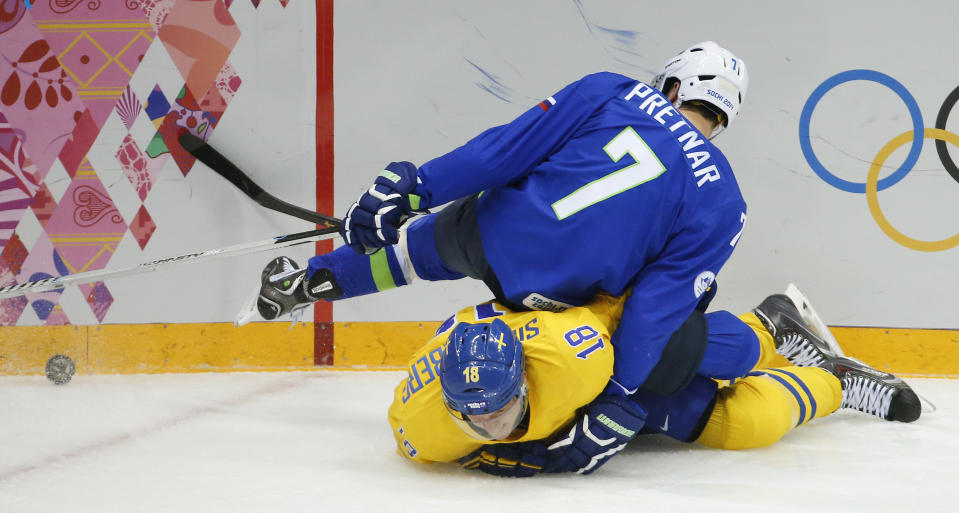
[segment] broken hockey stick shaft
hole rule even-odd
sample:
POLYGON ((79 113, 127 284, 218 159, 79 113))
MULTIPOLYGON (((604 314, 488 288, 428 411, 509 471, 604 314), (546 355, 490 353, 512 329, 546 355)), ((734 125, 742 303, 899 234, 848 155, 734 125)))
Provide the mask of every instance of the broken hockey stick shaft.
POLYGON ((221 154, 209 144, 191 133, 185 133, 179 137, 179 142, 188 152, 215 172, 229 181, 246 195, 260 205, 268 209, 272 210, 315 223, 322 227, 339 226, 339 220, 286 202, 270 194, 264 190, 228 159, 221 154))
POLYGON ((331 227, 279 236, 268 239, 157 260, 123 268, 110 270, 97 270, 0 287, 0 299, 63 289, 70 285, 77 285, 171 268, 182 265, 210 260, 221 257, 241 255, 312 242, 332 238, 338 235, 339 225, 335 224, 331 227))

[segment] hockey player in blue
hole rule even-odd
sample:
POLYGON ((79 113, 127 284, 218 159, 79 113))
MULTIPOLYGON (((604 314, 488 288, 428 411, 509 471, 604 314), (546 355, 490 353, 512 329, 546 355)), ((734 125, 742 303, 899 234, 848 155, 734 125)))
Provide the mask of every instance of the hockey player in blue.
MULTIPOLYGON (((709 41, 689 48, 668 61, 652 85, 613 73, 595 73, 571 84, 507 124, 489 129, 455 150, 418 167, 408 162, 391 162, 344 217, 346 247, 312 258, 307 269, 300 269, 286 256, 273 260, 262 273, 263 284, 257 307, 262 318, 272 319, 320 299, 343 299, 407 284, 414 279, 445 280, 469 277, 483 280, 500 301, 511 308, 558 311, 588 302, 597 292, 628 296, 621 321, 611 340, 615 353, 614 373, 605 394, 623 396, 642 390, 666 396, 682 390, 698 374, 716 378, 749 370, 754 349, 744 340, 741 357, 712 362, 707 357, 705 307, 716 276, 737 244, 746 222, 746 206, 727 160, 710 139, 736 119, 748 84, 745 65, 730 52, 709 41), (417 211, 452 203, 439 212, 417 217, 417 211)), ((639 411, 623 412, 624 417, 640 415, 639 411)))

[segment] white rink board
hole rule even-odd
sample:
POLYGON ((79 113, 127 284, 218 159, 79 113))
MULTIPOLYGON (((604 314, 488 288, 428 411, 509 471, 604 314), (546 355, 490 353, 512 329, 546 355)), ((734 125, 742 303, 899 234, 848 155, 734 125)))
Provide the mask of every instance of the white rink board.
MULTIPOLYGON (((958 249, 927 253, 905 248, 884 235, 869 212, 864 195, 842 192, 815 175, 800 150, 798 124, 803 105, 817 86, 836 73, 859 68, 879 71, 897 79, 917 102, 925 127, 933 127, 942 101, 959 83, 959 68, 951 65, 956 42, 952 31, 959 5, 947 0, 923 1, 911 8, 889 1, 743 3, 690 0, 680 10, 671 4, 620 0, 443 2, 420 0, 393 2, 351 0, 335 2, 335 216, 342 213, 387 162, 406 159, 420 164, 451 149, 490 126, 506 122, 571 81, 594 71, 609 70, 648 80, 670 55, 694 42, 713 38, 746 60, 752 81, 741 119, 716 141, 730 159, 749 206, 749 221, 739 247, 719 277, 720 291, 714 307, 743 312, 792 281, 802 286, 829 325, 957 329, 952 300, 959 281, 952 269, 958 249)), ((244 82, 211 140, 272 194, 307 207, 315 205, 315 6, 309 1, 263 2, 257 10, 245 0, 236 0, 230 10, 243 34, 230 58, 244 82)), ((112 268, 304 230, 310 224, 260 208, 199 165, 184 179, 173 166, 166 168, 146 203, 159 228, 144 252, 127 236, 107 266, 112 268)), ((261 254, 109 282, 115 300, 104 323, 189 322, 230 322, 271 254, 261 254)), ((878 149, 894 136, 911 129, 909 110, 891 90, 874 82, 857 81, 840 85, 822 97, 811 118, 812 148, 825 167, 841 179, 862 182, 878 149)), ((943 169, 931 140, 927 140, 914 169, 901 182, 879 194, 882 208, 895 227, 916 239, 943 239, 959 231, 952 207, 959 186, 943 169)), ((439 321, 461 306, 487 299, 490 293, 478 282, 465 280, 413 286, 335 305, 335 321, 439 321)), ((133 80, 161 81, 174 72, 166 60, 147 58, 133 80)), ((75 290, 62 296, 74 324, 98 323, 75 290)), ((93 146, 100 162, 109 162, 115 148, 93 146)), ((909 148, 893 153, 887 166, 899 167, 909 148)), ((301 263, 312 254, 307 246, 290 252, 301 263)), ((958 113, 945 128, 959 133, 958 113)), ((19 324, 40 323, 26 314, 19 324)), ((97 168, 102 175, 119 171, 97 168)))
MULTIPOLYGON (((942 101, 959 83, 959 68, 952 66, 956 41, 952 31, 959 5, 950 1, 923 1, 908 8, 897 2, 768 2, 690 1, 682 3, 587 0, 569 2, 492 0, 483 2, 337 2, 335 11, 336 173, 336 206, 342 213, 387 161, 409 160, 419 164, 444 153, 491 126, 504 123, 569 82, 591 72, 609 70, 649 81, 669 56, 695 42, 712 38, 746 61, 752 81, 740 121, 716 140, 731 162, 749 207, 748 226, 737 251, 719 276, 720 287, 716 307, 744 312, 791 281, 800 284, 830 325, 942 328, 959 328, 951 304, 959 279, 952 270, 958 249, 929 253, 908 249, 887 238, 870 215, 864 195, 839 191, 820 179, 808 165, 799 146, 798 121, 805 102, 816 87, 835 73, 860 68, 876 70, 897 79, 916 98, 925 127, 933 127, 942 101)), ((845 83, 824 95, 811 119, 812 148, 827 170, 846 181, 864 182, 870 161, 887 141, 912 127, 907 106, 889 89, 872 81, 845 83)), ((959 231, 953 207, 959 186, 943 169, 931 140, 927 140, 913 172, 879 195, 881 206, 895 228, 916 239, 943 239, 959 231)), ((335 320, 440 320, 457 307, 489 296, 480 284, 464 282, 421 285, 335 305, 335 320)), ((894 169, 904 161, 908 147, 893 154, 886 165, 894 169)), ((959 133, 959 112, 952 116, 946 128, 959 133)))

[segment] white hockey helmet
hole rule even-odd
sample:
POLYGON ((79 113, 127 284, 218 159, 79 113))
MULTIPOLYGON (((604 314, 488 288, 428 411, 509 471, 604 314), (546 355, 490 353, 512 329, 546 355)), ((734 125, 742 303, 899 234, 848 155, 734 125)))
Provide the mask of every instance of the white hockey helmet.
POLYGON ((712 41, 706 41, 692 46, 667 61, 662 70, 654 79, 652 85, 665 93, 664 88, 668 80, 673 78, 679 81, 680 85, 678 95, 677 107, 686 102, 695 101, 704 102, 723 114, 722 124, 714 131, 713 138, 737 117, 748 86, 748 76, 745 64, 733 54, 712 41))

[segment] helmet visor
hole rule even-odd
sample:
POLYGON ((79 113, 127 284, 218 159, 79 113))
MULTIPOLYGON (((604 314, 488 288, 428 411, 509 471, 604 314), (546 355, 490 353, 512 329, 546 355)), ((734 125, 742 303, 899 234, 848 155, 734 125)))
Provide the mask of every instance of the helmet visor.
POLYGON ((469 436, 477 440, 489 441, 502 440, 508 438, 522 421, 525 416, 527 408, 527 388, 524 381, 519 395, 510 400, 505 406, 496 411, 487 414, 477 415, 464 414, 448 409, 456 425, 469 436))

